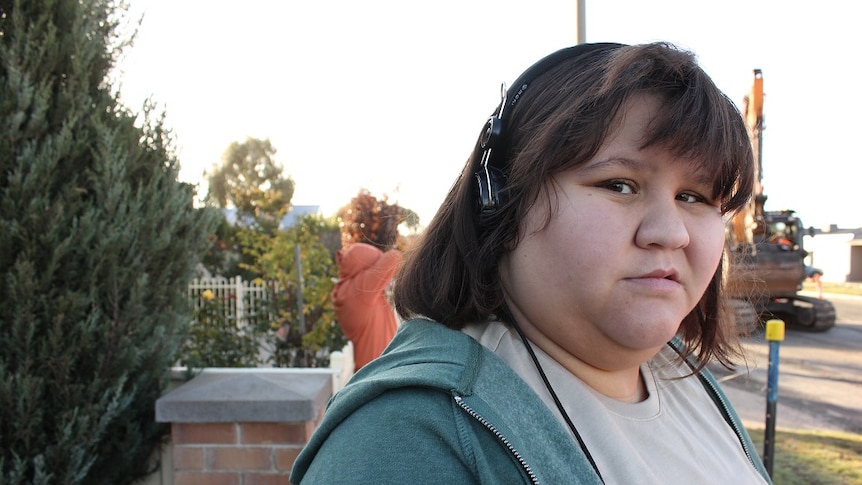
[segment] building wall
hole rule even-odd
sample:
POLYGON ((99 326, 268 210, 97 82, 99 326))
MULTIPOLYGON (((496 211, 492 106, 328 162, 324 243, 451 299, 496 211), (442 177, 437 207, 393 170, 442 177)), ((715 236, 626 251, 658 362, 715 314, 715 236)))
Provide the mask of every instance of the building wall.
POLYGON ((804 236, 804 247, 810 253, 806 260, 806 264, 823 270, 822 282, 837 282, 862 281, 862 269, 855 271, 851 271, 851 243, 855 237, 854 232, 843 232, 839 233, 821 233, 814 236, 804 236), (854 280, 850 277, 860 278, 854 280))

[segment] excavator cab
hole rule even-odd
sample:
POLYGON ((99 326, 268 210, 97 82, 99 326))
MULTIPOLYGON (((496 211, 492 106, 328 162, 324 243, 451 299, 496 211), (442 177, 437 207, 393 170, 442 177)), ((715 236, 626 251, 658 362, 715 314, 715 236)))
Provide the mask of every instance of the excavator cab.
POLYGON ((801 221, 792 210, 765 211, 762 216, 762 229, 754 238, 753 251, 738 253, 731 266, 729 288, 736 298, 749 302, 754 306, 750 309, 740 301, 736 302, 738 320, 743 321, 745 328, 770 318, 780 318, 791 328, 812 331, 825 331, 835 325, 835 308, 829 301, 800 295, 799 291, 806 276, 805 258, 808 254, 803 245, 803 238, 806 231, 801 221))
MULTIPOLYGON (((764 240, 759 242, 761 248, 765 250, 794 251, 800 251, 804 253, 803 244, 801 222, 798 218, 793 215, 793 211, 788 210, 777 212, 769 212, 765 213, 765 225, 764 240)), ((802 254, 803 258, 808 254, 802 254)))

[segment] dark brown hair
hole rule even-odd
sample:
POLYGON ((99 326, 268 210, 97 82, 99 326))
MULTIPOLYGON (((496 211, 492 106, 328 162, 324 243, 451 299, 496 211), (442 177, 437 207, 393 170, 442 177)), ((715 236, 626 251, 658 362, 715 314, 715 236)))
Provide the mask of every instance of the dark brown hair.
MULTIPOLYGON (((479 140, 461 174, 420 239, 408 252, 393 292, 396 309, 404 319, 422 315, 455 329, 501 314, 505 304, 497 267, 502 257, 519 243, 522 218, 536 202, 548 204, 548 218, 553 217, 553 191, 542 191, 555 175, 589 161, 616 127, 622 107, 635 95, 654 95, 662 101, 662 108, 651 124, 645 146, 659 145, 700 165, 701 170, 713 178, 712 196, 721 202, 722 213, 733 213, 748 203, 755 175, 751 145, 740 112, 698 65, 694 54, 663 42, 630 46, 611 44, 588 50, 588 54, 566 57, 539 75, 511 108, 507 107, 505 137, 494 155, 495 164, 508 175, 502 206, 489 214, 479 212, 474 174, 479 169, 483 151, 479 140)), ((724 278, 722 261, 702 299, 681 324, 679 335, 703 363, 714 357, 727 366, 737 354, 736 333, 732 312, 723 294, 724 278)))

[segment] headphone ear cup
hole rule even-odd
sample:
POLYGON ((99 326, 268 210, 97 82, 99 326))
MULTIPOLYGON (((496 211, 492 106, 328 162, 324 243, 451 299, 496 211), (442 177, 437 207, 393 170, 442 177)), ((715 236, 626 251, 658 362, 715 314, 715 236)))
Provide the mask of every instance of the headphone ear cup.
POLYGON ((496 147, 499 141, 502 137, 503 127, 503 120, 497 116, 493 116, 488 119, 481 140, 481 147, 486 150, 488 150, 496 147))
POLYGON ((505 201, 503 194, 507 179, 506 173, 494 167, 483 167, 473 175, 476 179, 477 191, 477 199, 479 212, 484 214, 496 211, 505 201))
MULTIPOLYGON (((497 147, 502 136, 503 126, 503 120, 498 116, 493 116, 488 119, 480 141, 480 146, 484 151, 482 155, 482 163, 478 171, 474 174, 477 186, 477 198, 479 212, 485 214, 497 210, 501 204, 501 191, 505 185, 506 179, 505 173, 491 164, 491 154, 493 149, 497 147)), ((503 88, 504 97, 502 102, 505 102, 505 88, 503 88)), ((502 111, 502 104, 500 110, 502 111)))

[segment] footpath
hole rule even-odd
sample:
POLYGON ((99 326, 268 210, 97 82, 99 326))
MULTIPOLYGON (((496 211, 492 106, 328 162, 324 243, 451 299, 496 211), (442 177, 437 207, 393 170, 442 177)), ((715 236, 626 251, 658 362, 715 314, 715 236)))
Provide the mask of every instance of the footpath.
MULTIPOLYGON (((754 429, 764 429, 766 424, 766 405, 767 383, 765 379, 757 379, 757 372, 746 375, 731 374, 727 371, 710 367, 711 371, 715 374, 724 390, 746 427, 754 429)), ((776 414, 776 427, 780 429, 809 430, 825 430, 850 432, 843 423, 839 423, 825 415, 818 413, 800 398, 781 393, 781 385, 779 377, 779 396, 776 414)))

